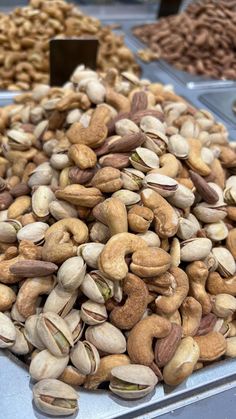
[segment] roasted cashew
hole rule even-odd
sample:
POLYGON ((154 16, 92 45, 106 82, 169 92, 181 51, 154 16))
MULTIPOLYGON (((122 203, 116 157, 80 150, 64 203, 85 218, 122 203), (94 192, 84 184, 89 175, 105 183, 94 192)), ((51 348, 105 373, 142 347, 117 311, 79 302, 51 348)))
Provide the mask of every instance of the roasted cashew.
POLYGON ((0 311, 3 312, 7 310, 11 309, 12 306, 16 299, 16 295, 14 291, 9 287, 5 285, 0 283, 0 311))
POLYGON ((174 276, 176 283, 176 288, 174 294, 170 296, 158 296, 155 301, 156 308, 156 312, 160 314, 162 313, 167 314, 171 314, 175 312, 181 305, 183 301, 186 297, 188 293, 189 289, 189 283, 188 278, 186 274, 182 269, 175 267, 169 269, 169 272, 174 276))
POLYGON ((207 279, 206 286, 207 289, 210 293, 211 294, 215 295, 224 293, 229 294, 233 296, 236 296, 236 275, 233 276, 229 278, 222 278, 218 272, 210 272, 210 273, 207 279))
POLYGON ((212 331, 205 335, 201 336, 196 336, 194 337, 194 341, 198 344, 200 351, 199 360, 202 361, 210 362, 215 360, 219 358, 225 353, 226 349, 226 340, 222 334, 218 332, 214 331, 212 331))
POLYGON ((26 280, 20 288, 18 294, 17 293, 16 305, 19 312, 24 318, 28 318, 31 314, 32 315, 36 313, 37 303, 38 297, 43 294, 49 294, 55 283, 53 276, 44 277, 44 278, 40 277, 30 278, 26 280))
POLYGON ((108 226, 110 231, 111 236, 114 236, 115 234, 127 232, 128 228, 127 213, 125 205, 120 199, 113 197, 107 199, 103 202, 99 204, 93 209, 93 213, 96 218, 108 226))
POLYGON ((131 107, 131 104, 128 98, 127 98, 123 95, 117 92, 112 88, 111 87, 107 87, 106 90, 106 103, 107 103, 112 106, 119 112, 129 112, 131 107))
POLYGON ((167 153, 161 156, 159 161, 160 163, 160 168, 152 170, 148 173, 156 173, 168 176, 169 177, 176 179, 180 170, 180 164, 176 157, 173 154, 167 153))
POLYGON ((154 215, 155 227, 155 232, 162 238, 166 238, 171 237, 175 235, 178 229, 179 219, 175 211, 172 206, 168 203, 166 199, 156 192, 151 189, 147 188, 141 192, 141 199, 144 205, 154 211, 154 215))
POLYGON ((190 375, 191 375, 197 362, 199 358, 200 351, 198 346, 196 342, 194 341, 192 337, 185 337, 180 343, 174 355, 170 361, 166 365, 163 370, 163 378, 165 383, 169 385, 174 386, 179 384, 183 381, 190 375))
POLYGON ((128 218, 129 228, 132 232, 139 233, 145 233, 149 228, 154 216, 153 211, 148 208, 144 206, 135 205, 129 210, 128 214, 128 218))
POLYGON ((45 243, 42 250, 42 259, 46 261, 52 261, 56 263, 60 263, 64 261, 68 258, 76 255, 77 245, 86 242, 88 238, 88 229, 84 222, 78 219, 74 218, 65 218, 50 226, 45 235, 45 243), (70 239, 70 234, 73 236, 73 240, 70 239))
POLYGON ((169 334, 171 330, 171 323, 166 319, 157 315, 151 315, 139 321, 133 328, 130 333, 128 337, 127 344, 127 350, 132 363, 135 363, 150 366, 154 360, 154 353, 152 348, 152 344, 153 338, 163 338, 169 334))
POLYGON ((194 336, 196 333, 199 327, 202 316, 202 307, 200 303, 195 299, 192 297, 186 297, 181 306, 180 309, 182 320, 183 336, 194 336))
POLYGON ((101 358, 99 366, 95 374, 87 376, 84 386, 85 389, 92 390, 96 389, 104 382, 106 382, 110 380, 110 374, 112 369, 117 366, 130 364, 130 360, 128 356, 126 355, 121 354, 118 354, 114 355, 109 355, 102 358, 101 358))
POLYGON ((233 256, 235 260, 236 258, 236 228, 232 228, 234 229, 230 230, 226 239, 226 246, 233 256))
POLYGON ((142 317, 147 307, 148 303, 148 291, 145 283, 138 277, 132 274, 128 274, 123 282, 123 293, 128 296, 123 306, 118 306, 113 309, 110 315, 110 319, 113 324, 120 329, 128 330, 132 328, 142 317))
POLYGON ((201 304, 202 308, 202 314, 205 315, 210 313, 212 305, 209 296, 206 291, 205 286, 208 275, 208 271, 207 267, 205 263, 201 261, 196 261, 189 264, 186 268, 186 272, 188 276, 189 280, 190 290, 190 294, 201 304))
POLYGON ((208 176, 211 172, 211 168, 202 160, 201 155, 202 144, 201 143, 198 139, 190 138, 187 139, 190 147, 188 158, 186 161, 190 168, 194 170, 199 174, 203 176, 208 176))
POLYGON ((132 261, 130 265, 130 270, 135 274, 139 276, 144 278, 151 277, 163 274, 170 268, 171 258, 169 254, 164 250, 160 248, 150 247, 149 248, 140 250, 134 252, 132 256, 132 261))
POLYGON ((138 250, 141 250, 147 248, 146 242, 140 237, 130 233, 119 233, 109 239, 100 255, 99 260, 99 269, 109 278, 113 280, 120 280, 124 279, 128 272, 128 267, 125 261, 125 256, 138 250))

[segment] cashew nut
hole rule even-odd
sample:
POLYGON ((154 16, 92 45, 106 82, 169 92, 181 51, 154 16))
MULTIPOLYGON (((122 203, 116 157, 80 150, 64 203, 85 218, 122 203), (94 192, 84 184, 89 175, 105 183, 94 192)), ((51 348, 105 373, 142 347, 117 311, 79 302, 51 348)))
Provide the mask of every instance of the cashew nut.
POLYGON ((222 278, 218 272, 210 272, 209 276, 208 277, 206 285, 207 289, 211 294, 215 295, 224 293, 229 294, 233 296, 236 296, 236 275, 233 276, 229 278, 222 278))
POLYGON ((190 288, 190 294, 201 304, 202 308, 202 314, 205 315, 210 313, 212 305, 209 296, 206 291, 205 286, 208 275, 208 271, 207 267, 205 263, 201 261, 195 261, 191 263, 186 267, 186 272, 188 276, 189 280, 190 288))
POLYGON ((174 276, 176 283, 176 288, 172 296, 164 296, 162 295, 157 297, 155 301, 156 308, 156 312, 162 314, 160 313, 170 314, 175 312, 180 306, 187 295, 189 290, 189 283, 188 278, 186 274, 182 269, 175 267, 169 269, 169 272, 174 276))
POLYGON ((100 255, 99 260, 99 269, 109 278, 113 280, 122 280, 127 275, 128 271, 128 267, 125 261, 125 256, 134 252, 140 250, 147 248, 146 242, 141 238, 131 233, 119 233, 109 239, 100 255))
POLYGON ((163 338, 169 334, 171 330, 171 324, 168 320, 157 315, 151 315, 139 321, 133 328, 130 333, 128 337, 127 346, 127 350, 132 363, 135 363, 149 366, 154 360, 154 353, 152 348, 152 344, 153 338, 163 338))
POLYGON ((110 319, 113 324, 120 329, 131 329, 142 317, 147 307, 148 303, 148 291, 145 283, 138 277, 132 274, 128 274, 124 280, 123 285, 123 291, 127 298, 123 306, 118 306, 113 309, 110 315, 110 319))
POLYGON ((173 154, 167 153, 159 157, 161 158, 160 159, 159 161, 160 165, 160 168, 152 170, 148 173, 158 173, 176 179, 180 170, 180 164, 176 157, 173 154))
POLYGON ((40 277, 30 278, 26 280, 20 288, 18 294, 17 293, 16 305, 19 312, 24 318, 28 318, 31 314, 32 315, 36 313, 37 301, 39 296, 43 294, 49 294, 53 287, 55 283, 53 277, 50 276, 46 277, 40 277))
POLYGON ((202 316, 202 307, 200 303, 195 299, 192 297, 186 297, 181 306, 180 309, 182 320, 183 336, 194 336, 196 333, 199 327, 202 316))
POLYGON ((110 231, 111 236, 114 236, 116 234, 126 232, 128 231, 128 226, 126 206, 120 199, 113 197, 107 199, 103 202, 99 204, 93 209, 93 213, 96 218, 108 226, 110 231))

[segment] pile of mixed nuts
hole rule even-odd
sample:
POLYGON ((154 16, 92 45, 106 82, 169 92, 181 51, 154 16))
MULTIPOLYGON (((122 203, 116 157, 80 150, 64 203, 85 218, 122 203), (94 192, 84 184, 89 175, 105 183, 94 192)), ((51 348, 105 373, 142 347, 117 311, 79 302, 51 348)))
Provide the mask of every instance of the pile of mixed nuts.
POLYGON ((208 111, 195 109, 174 93, 169 87, 139 79, 129 72, 118 73, 114 68, 105 73, 96 73, 80 65, 64 88, 51 88, 43 84, 15 98, 15 103, 0 110, 1 151, 0 158, 0 311, 0 348, 6 348, 24 360, 34 381, 34 402, 39 409, 52 415, 71 414, 77 410, 77 393, 70 385, 93 390, 107 383, 112 392, 126 399, 141 398, 154 390, 156 383, 162 381, 175 387, 195 371, 223 357, 236 357, 236 275, 235 271, 236 241, 236 147, 229 143, 227 130, 208 111))
POLYGON ((148 45, 149 49, 145 50, 140 50, 139 56, 146 61, 162 58, 174 65, 177 69, 186 71, 195 75, 204 75, 212 78, 225 79, 236 79, 235 37, 236 33, 235 25, 236 19, 236 0, 202 0, 192 2, 185 11, 177 15, 172 15, 161 19, 157 22, 136 27, 133 31, 135 35, 148 45))
POLYGON ((0 89, 19 90, 28 90, 38 83, 48 83, 49 79, 49 40, 53 38, 74 37, 96 37, 99 41, 99 45, 97 61, 97 65, 100 70, 104 70, 111 67, 115 67, 120 70, 127 70, 139 73, 139 67, 135 60, 133 53, 125 46, 123 36, 114 34, 109 26, 103 27, 101 23, 98 19, 84 15, 77 7, 62 0, 30 0, 28 7, 17 7, 8 15, 0 12, 0 89))

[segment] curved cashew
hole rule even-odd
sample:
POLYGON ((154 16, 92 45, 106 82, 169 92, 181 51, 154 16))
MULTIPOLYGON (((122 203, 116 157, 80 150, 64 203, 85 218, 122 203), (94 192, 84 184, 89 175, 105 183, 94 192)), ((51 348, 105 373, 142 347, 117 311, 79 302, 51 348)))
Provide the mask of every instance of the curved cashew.
POLYGON ((156 173, 168 176, 169 177, 176 179, 180 170, 180 164, 177 158, 173 155, 169 153, 167 153, 163 155, 159 158, 160 168, 152 170, 148 173, 156 173))
POLYGON ((206 285, 207 289, 210 293, 211 294, 215 295, 224 293, 229 294, 233 296, 236 296, 236 275, 233 276, 229 278, 222 278, 218 272, 211 272, 208 277, 206 285))
POLYGON ((188 158, 186 161, 189 167, 194 170, 199 174, 203 176, 208 176, 211 172, 211 168, 202 160, 201 156, 202 142, 197 139, 192 138, 188 138, 187 140, 189 144, 190 148, 188 156, 188 158))
POLYGON ((56 223, 49 227, 45 234, 45 240, 53 233, 57 232, 58 231, 66 232, 72 235, 73 239, 76 243, 81 244, 86 242, 88 238, 88 228, 84 222, 76 218, 65 218, 63 219, 56 222, 56 223))
POLYGON ((43 294, 48 294, 52 289, 55 283, 53 277, 49 276, 44 278, 40 277, 30 278, 26 280, 20 288, 18 294, 17 293, 16 305, 19 312, 24 318, 28 318, 31 314, 32 315, 36 313, 37 301, 39 296, 43 294))
POLYGON ((112 88, 108 86, 106 89, 106 103, 107 103, 112 106, 119 112, 129 112, 131 107, 131 105, 129 99, 122 94, 121 94, 117 92, 112 88))
POLYGON ((128 356, 126 355, 120 354, 116 354, 118 355, 109 355, 102 358, 101 358, 99 366, 95 374, 87 376, 84 386, 85 389, 92 390, 97 389, 102 383, 110 380, 110 374, 112 369, 117 366, 126 365, 130 364, 130 360, 128 356))
POLYGON ((125 256, 138 250, 141 250, 147 248, 146 242, 140 237, 130 233, 119 233, 109 239, 100 255, 99 260, 99 269, 109 278, 113 280, 122 280, 127 275, 128 271, 128 267, 125 261, 125 256))
POLYGON ((236 259, 236 228, 232 228, 234 229, 230 230, 226 239, 226 246, 229 250, 235 259, 236 259))
POLYGON ((185 337, 180 343, 174 355, 170 361, 166 365, 163 370, 163 378, 165 383, 169 385, 175 386, 179 384, 183 381, 190 375, 191 375, 197 362, 199 358, 200 351, 198 345, 192 337, 185 337))
POLYGON ((110 319, 113 324, 120 329, 130 330, 142 317, 147 307, 148 303, 148 291, 146 286, 144 282, 138 277, 132 274, 128 274, 124 280, 123 287, 123 293, 128 296, 123 306, 118 306, 113 309, 110 315, 110 319))
POLYGON ((188 278, 186 274, 182 269, 175 267, 168 270, 174 276, 176 283, 176 288, 174 294, 170 296, 158 296, 155 301, 156 309, 156 313, 161 313, 170 314, 175 312, 180 306, 187 295, 189 290, 189 283, 188 278))
POLYGON ((153 211, 148 208, 144 206, 135 205, 129 210, 128 215, 128 221, 130 230, 137 233, 145 233, 149 228, 154 216, 153 211))
POLYGON ((11 309, 12 306, 16 299, 16 295, 14 291, 9 287, 5 285, 1 284, 0 285, 0 311, 3 312, 7 310, 11 309))
POLYGON ((67 132, 67 136, 71 143, 75 143, 84 144, 90 146, 91 148, 95 148, 99 146, 103 143, 107 136, 108 132, 107 123, 111 116, 110 110, 105 106, 98 106, 94 111, 91 118, 90 122, 89 127, 85 128, 80 122, 76 122, 72 124, 72 125, 67 132))
POLYGON ((202 361, 209 361, 207 362, 213 361, 219 358, 225 353, 227 345, 226 344, 226 340, 222 334, 218 332, 214 331, 212 331, 205 335, 200 336, 196 336, 194 337, 194 341, 198 344, 200 351, 199 360, 202 361))
POLYGON ((152 248, 142 249, 134 252, 132 256, 132 261, 130 265, 130 270, 135 274, 141 277, 151 277, 163 274, 170 268, 171 258, 169 254, 164 250, 160 248, 150 247, 152 248))
POLYGON ((154 353, 152 348, 152 344, 153 338, 163 338, 169 334, 171 330, 171 324, 168 320, 157 315, 151 315, 139 321, 133 328, 130 333, 128 337, 127 344, 127 350, 132 363, 135 363, 149 366, 154 360, 154 353))
POLYGON ((120 199, 113 197, 107 199, 103 202, 94 207, 93 211, 93 215, 100 221, 108 226, 110 231, 111 236, 120 233, 127 232, 128 228, 127 213, 125 205, 120 199))
POLYGON ((202 316, 202 307, 200 303, 195 299, 192 297, 187 297, 183 302, 180 308, 182 319, 183 336, 193 336, 196 334, 200 324, 202 316))
POLYGON ((143 204, 154 212, 155 232, 162 238, 173 237, 176 233, 178 229, 179 219, 175 211, 171 205, 160 195, 156 192, 148 188, 141 191, 141 199, 143 204))
POLYGON ((206 291, 205 286, 208 275, 208 271, 207 267, 205 263, 201 261, 196 261, 189 264, 186 268, 186 272, 188 276, 189 280, 190 288, 190 295, 194 297, 202 306, 202 314, 205 315, 211 312, 212 305, 209 296, 206 291))

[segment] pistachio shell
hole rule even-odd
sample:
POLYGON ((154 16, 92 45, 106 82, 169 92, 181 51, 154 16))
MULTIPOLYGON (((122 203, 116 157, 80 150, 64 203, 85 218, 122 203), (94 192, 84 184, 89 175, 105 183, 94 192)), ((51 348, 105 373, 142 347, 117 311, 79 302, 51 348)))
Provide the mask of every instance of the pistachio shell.
POLYGON ((48 162, 47 162, 40 164, 32 173, 29 179, 28 184, 32 189, 33 186, 42 185, 49 185, 51 181, 53 175, 53 171, 52 168, 48 162))
POLYGON ((179 186, 177 181, 167 176, 155 173, 149 173, 151 174, 147 174, 143 182, 143 185, 152 189, 157 192, 162 196, 164 197, 168 197, 174 194, 177 190, 179 186))
POLYGON ((28 317, 25 322, 25 328, 24 332, 27 339, 34 347, 40 350, 43 350, 45 347, 44 343, 43 343, 38 334, 37 329, 37 325, 38 317, 40 317, 36 314, 28 317))
POLYGON ((66 384, 58 380, 54 379, 44 379, 35 384, 33 388, 33 397, 36 407, 43 412, 55 416, 70 415, 76 412, 78 408, 78 397, 76 392, 73 388, 66 384))
POLYGON ((206 238, 192 238, 181 243, 181 254, 180 252, 181 261, 188 262, 196 261, 197 260, 201 260, 207 257, 211 251, 212 245, 212 241, 206 238))
POLYGON ((39 222, 35 222, 26 225, 19 230, 17 234, 17 238, 20 242, 22 240, 27 240, 31 241, 36 244, 39 244, 44 240, 45 234, 49 226, 47 223, 39 222))
POLYGON ((70 204, 64 201, 60 200, 53 200, 49 205, 49 210, 51 214, 56 220, 60 220, 66 218, 71 218, 69 217, 76 218, 77 216, 77 210, 70 204))
POLYGON ((64 317, 69 313, 73 306, 76 300, 78 295, 78 291, 77 289, 72 292, 73 291, 67 291, 65 290, 58 284, 50 293, 45 302, 43 309, 44 312, 53 312, 58 314, 63 317, 64 317))
POLYGON ((85 325, 82 320, 81 318, 80 311, 75 309, 72 309, 70 312, 64 319, 66 322, 72 334, 74 343, 76 343, 81 337, 82 336, 85 325))
POLYGON ((79 247, 78 248, 78 253, 77 251, 78 257, 80 254, 88 266, 94 269, 98 269, 98 258, 104 247, 104 244, 100 243, 86 243, 88 244, 84 244, 79 247))
POLYGON ((9 347, 9 350, 13 353, 17 355, 25 355, 29 353, 31 349, 30 346, 30 345, 25 336, 24 331, 24 327, 23 327, 17 326, 19 327, 15 327, 16 334, 16 338, 13 346, 9 347))
POLYGON ((46 348, 35 355, 30 363, 29 372, 32 378, 38 381, 43 379, 50 378, 56 378, 60 376, 64 370, 67 365, 69 360, 69 356, 61 357, 57 357, 53 355, 46 348))
POLYGON ((68 259, 63 263, 59 269, 57 274, 58 282, 65 290, 72 291, 78 288, 81 284, 84 278, 86 271, 86 265, 84 262, 83 258, 79 256, 75 256, 68 259))
POLYGON ((7 348, 13 346, 15 342, 16 338, 16 330, 14 325, 10 318, 6 315, 4 313, 0 312, 0 348, 7 348))
POLYGON ((81 374, 87 375, 91 375, 95 374, 98 368, 100 361, 100 357, 98 351, 94 345, 87 341, 78 341, 76 345, 71 351, 70 357, 72 362, 81 374))
POLYGON ((95 270, 90 272, 86 274, 82 283, 80 287, 80 290, 91 300, 97 303, 103 304, 105 301, 113 296, 113 291, 114 285, 113 281, 110 280, 105 277, 99 270, 95 270))
POLYGON ((142 171, 131 168, 125 168, 121 173, 121 178, 123 182, 123 187, 131 191, 137 191, 141 189, 142 185, 142 180, 143 180, 145 176, 143 172, 142 171))
POLYGON ((182 136, 178 134, 177 134, 170 136, 168 143, 168 149, 170 153, 174 154, 177 158, 184 159, 188 158, 189 150, 189 145, 186 139, 182 136))
POLYGON ((15 242, 17 237, 16 238, 17 233, 15 228, 14 227, 14 226, 7 222, 3 222, 0 222, 0 242, 10 243, 14 243, 15 242))
POLYGON ((204 226, 204 229, 208 238, 214 241, 221 241, 225 239, 228 235, 228 230, 224 222, 222 221, 220 221, 216 223, 212 223, 204 226))
POLYGON ((235 272, 236 268, 235 261, 233 256, 228 249, 227 249, 223 247, 216 247, 212 249, 212 252, 218 263, 218 267, 217 269, 222 276, 227 278, 233 276, 235 272))
POLYGON ((94 326, 89 326, 85 333, 86 340, 90 342, 99 350, 105 352, 109 354, 115 354, 124 353, 126 350, 126 340, 124 336, 118 328, 107 322, 102 323, 102 324, 94 326))
POLYGON ((48 186, 40 185, 37 189, 33 194, 32 197, 32 207, 33 211, 37 217, 46 217, 49 213, 49 205, 55 198, 54 194, 48 186))
POLYGON ((130 190, 124 189, 120 189, 120 190, 112 194, 112 197, 118 198, 119 199, 127 206, 133 205, 138 203, 141 199, 139 194, 134 192, 130 190))
POLYGON ((159 158, 156 153, 146 148, 140 147, 139 147, 131 154, 130 161, 133 167, 143 172, 147 172, 151 170, 151 169, 155 169, 159 167, 159 158))
POLYGON ((92 325, 100 324, 106 321, 107 319, 107 312, 105 306, 105 305, 97 303, 93 301, 89 300, 88 300, 81 305, 81 317, 83 321, 87 324, 92 325))
POLYGON ((125 399, 137 399, 143 397, 152 392, 158 380, 156 376, 153 371, 148 367, 143 365, 133 364, 115 367, 111 371, 111 378, 109 387, 112 392, 125 399))
POLYGON ((182 209, 184 209, 192 206, 195 200, 195 196, 193 192, 188 188, 185 186, 181 184, 179 184, 178 189, 172 194, 173 195, 168 197, 168 200, 172 205, 182 209))

